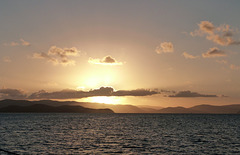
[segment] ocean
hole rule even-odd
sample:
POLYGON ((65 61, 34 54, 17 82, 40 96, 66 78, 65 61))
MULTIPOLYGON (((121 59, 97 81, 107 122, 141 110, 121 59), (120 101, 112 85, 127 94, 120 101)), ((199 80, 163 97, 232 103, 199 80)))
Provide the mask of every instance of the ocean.
POLYGON ((14 154, 240 154, 240 115, 189 114, 61 114, 54 113, 28 114, 12 114, 0 114, 0 154, 9 154, 10 152, 14 154))

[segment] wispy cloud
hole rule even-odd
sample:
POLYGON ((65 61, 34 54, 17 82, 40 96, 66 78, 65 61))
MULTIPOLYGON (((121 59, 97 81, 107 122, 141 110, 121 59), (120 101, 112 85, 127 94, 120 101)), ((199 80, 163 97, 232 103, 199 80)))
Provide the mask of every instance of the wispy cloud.
POLYGON ((210 48, 207 52, 202 54, 202 57, 206 58, 221 57, 226 56, 226 53, 223 51, 218 49, 217 47, 212 47, 214 48, 210 48))
POLYGON ((231 69, 232 70, 240 70, 240 66, 239 65, 229 64, 228 61, 224 60, 216 60, 217 63, 225 65, 231 69))
POLYGON ((170 42, 162 42, 164 43, 160 43, 160 45, 156 47, 156 50, 155 50, 158 54, 165 53, 169 53, 174 52, 174 48, 172 43, 170 42))
POLYGON ((233 38, 234 36, 237 32, 238 31, 231 28, 230 29, 230 25, 226 24, 221 25, 216 27, 211 22, 207 21, 201 21, 198 25, 199 27, 200 28, 192 32, 190 32, 190 35, 195 36, 206 36, 206 39, 212 41, 217 44, 223 46, 235 45, 239 45, 240 43, 240 41, 238 41, 233 38))
POLYGON ((59 48, 55 46, 53 46, 47 51, 49 52, 45 52, 35 53, 33 54, 33 58, 44 59, 48 61, 49 62, 54 63, 52 64, 56 65, 60 64, 64 66, 71 65, 75 65, 75 61, 69 58, 69 57, 73 57, 78 56, 78 54, 81 52, 77 50, 78 49, 74 47, 70 48, 59 48))
POLYGON ((232 64, 230 66, 231 71, 232 70, 240 70, 240 66, 239 66, 232 64))
POLYGON ((30 46, 31 45, 30 42, 26 41, 25 40, 21 38, 20 40, 15 42, 15 41, 8 43, 4 43, 4 46, 30 46))
POLYGON ((225 60, 216 60, 217 63, 221 64, 225 64, 225 65, 229 63, 225 60))
POLYGON ((4 62, 9 63, 13 61, 9 58, 11 57, 4 57, 3 60, 4 62))
POLYGON ((119 62, 114 58, 110 56, 105 56, 104 58, 100 59, 95 59, 90 57, 88 61, 88 62, 92 64, 105 65, 121 65, 124 63, 120 62, 119 62))
POLYGON ((23 39, 20 39, 22 47, 23 46, 30 46, 31 44, 23 39))
POLYGON ((182 55, 187 59, 194 59, 198 58, 198 56, 194 56, 190 54, 189 54, 186 52, 185 51, 182 55))

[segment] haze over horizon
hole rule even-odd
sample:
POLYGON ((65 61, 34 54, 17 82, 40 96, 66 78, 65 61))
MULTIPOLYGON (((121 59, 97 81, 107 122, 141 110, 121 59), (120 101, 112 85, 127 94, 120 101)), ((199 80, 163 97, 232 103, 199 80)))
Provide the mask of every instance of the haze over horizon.
POLYGON ((48 0, 36 1, 21 0, 23 1, 0 1, 0 17, 1 23, 0 32, 1 36, 0 41, 0 99, 15 99, 38 100, 46 99, 61 100, 69 100, 113 104, 121 104, 144 105, 162 107, 180 106, 189 107, 201 104, 221 105, 240 104, 240 31, 239 11, 240 1, 234 0, 229 1, 219 0, 205 1, 192 1, 182 0, 162 1, 144 0, 130 1, 124 0, 120 1, 102 0, 78 1, 48 0))

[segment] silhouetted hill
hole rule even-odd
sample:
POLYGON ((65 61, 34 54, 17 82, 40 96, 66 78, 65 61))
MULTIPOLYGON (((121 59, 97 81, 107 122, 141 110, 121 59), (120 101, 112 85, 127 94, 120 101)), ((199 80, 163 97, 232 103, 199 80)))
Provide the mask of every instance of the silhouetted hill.
POLYGON ((136 106, 130 105, 118 105, 108 104, 92 103, 85 103, 81 102, 80 105, 85 107, 92 108, 98 108, 96 109, 103 108, 107 108, 111 109, 116 113, 147 113, 146 111, 136 106))
POLYGON ((12 105, 21 106, 27 106, 37 104, 42 104, 52 106, 70 105, 81 105, 82 102, 68 101, 62 101, 46 100, 33 101, 23 100, 15 100, 7 99, 5 100, 1 100, 0 103, 0 108, 12 105))
POLYGON ((0 108, 12 105, 16 105, 27 106, 35 104, 30 101, 26 100, 18 100, 4 99, 6 100, 1 100, 0 103, 0 108))
POLYGON ((240 105, 226 105, 222 106, 204 105, 199 105, 190 108, 178 107, 169 107, 161 109, 157 112, 162 113, 195 113, 218 114, 238 114, 236 113, 240 112, 240 105))
POLYGON ((0 101, 0 108, 8 106, 13 106, 11 105, 18 106, 27 106, 31 105, 40 104, 51 106, 59 106, 68 105, 81 106, 86 108, 101 109, 112 109, 114 112, 119 113, 150 113, 150 110, 146 110, 146 111, 136 106, 130 105, 117 105, 107 104, 93 103, 85 102, 67 101, 63 101, 45 100, 34 101, 22 100, 7 100, 9 99, 0 101))
POLYGON ((87 108, 80 106, 76 106, 66 105, 55 107, 47 105, 41 104, 33 104, 35 105, 25 106, 12 105, 1 108, 0 107, 0 112, 9 113, 115 113, 110 109, 93 109, 87 108))
POLYGON ((76 106, 80 106, 84 108, 95 109, 110 109, 114 111, 116 113, 205 113, 226 114, 235 114, 239 112, 240 112, 240 104, 232 105, 217 106, 209 105, 200 105, 189 108, 179 107, 171 107, 163 108, 159 110, 153 109, 155 108, 145 107, 139 107, 131 105, 118 105, 108 104, 92 103, 84 102, 68 101, 64 101, 44 100, 37 101, 19 100, 4 100, 0 101, 0 108, 2 108, 10 106, 29 106, 39 104, 43 105, 50 106, 50 108, 58 107, 68 105, 66 106, 71 106, 71 108, 75 107, 76 106))
POLYGON ((206 105, 200 105, 189 108, 189 109, 194 110, 201 111, 203 113, 209 113, 224 114, 236 114, 239 110, 240 112, 240 105, 238 104, 234 105, 226 105, 222 106, 206 105))
POLYGON ((201 113, 201 112, 187 108, 181 107, 169 107, 165 108, 158 110, 158 113, 201 113))

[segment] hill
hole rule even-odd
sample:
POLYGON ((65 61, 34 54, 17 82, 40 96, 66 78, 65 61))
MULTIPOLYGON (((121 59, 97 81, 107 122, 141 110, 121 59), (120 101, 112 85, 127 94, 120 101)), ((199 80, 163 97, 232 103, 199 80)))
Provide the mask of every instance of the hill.
POLYGON ((240 112, 240 105, 238 104, 234 105, 226 105, 222 106, 204 105, 200 105, 188 108, 180 107, 169 107, 158 110, 159 113, 194 113, 211 114, 238 114, 236 113, 240 112))
POLYGON ((187 108, 181 107, 168 107, 166 108, 165 108, 158 110, 158 113, 180 113, 178 114, 183 113, 201 113, 201 112, 187 108))
POLYGON ((136 106, 130 105, 119 105, 107 104, 93 103, 85 102, 67 101, 63 101, 45 100, 34 101, 22 100, 12 100, 6 99, 8 100, 4 100, 0 101, 0 108, 2 108, 8 106, 28 106, 37 104, 41 104, 55 107, 58 106, 68 105, 75 106, 81 106, 86 108, 101 109, 110 109, 117 113, 155 113, 157 112, 153 109, 140 108, 136 106))
MULTIPOLYGON (((60 106, 70 106, 70 107, 69 111, 74 111, 74 107, 80 112, 80 107, 85 108, 87 108, 84 110, 89 111, 86 109, 96 109, 94 110, 103 109, 110 109, 116 113, 188 113, 219 114, 236 114, 240 112, 240 104, 230 105, 219 106, 209 105, 199 105, 188 108, 182 107, 171 107, 163 108, 159 110, 155 109, 153 109, 157 107, 144 106, 124 105, 103 104, 97 103, 80 102, 72 101, 65 101, 43 100, 35 101, 21 100, 4 100, 0 101, 0 109, 4 108, 10 110, 9 108, 17 109, 30 108, 34 108, 33 104, 34 105, 42 105, 41 108, 47 112, 46 108, 57 110, 59 110, 61 113, 60 106)), ((69 107, 64 107, 68 110, 69 107)))
POLYGON ((239 110, 240 112, 240 105, 238 104, 234 105, 226 105, 222 106, 206 105, 200 105, 192 107, 189 109, 194 110, 201 111, 203 113, 208 113, 223 114, 236 114, 239 110))
POLYGON ((115 113, 110 109, 93 109, 87 108, 80 106, 73 106, 69 105, 57 106, 57 107, 41 104, 36 104, 27 106, 12 105, 8 106, 1 108, 0 107, 0 112, 9 113, 115 113))

